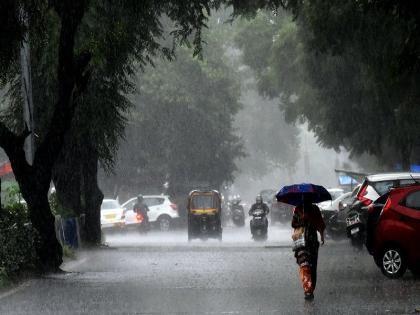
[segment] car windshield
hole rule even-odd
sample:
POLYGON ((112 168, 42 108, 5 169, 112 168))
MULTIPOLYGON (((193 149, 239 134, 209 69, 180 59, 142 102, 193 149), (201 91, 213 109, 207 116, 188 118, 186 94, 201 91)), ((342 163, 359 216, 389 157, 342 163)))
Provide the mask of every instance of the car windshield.
POLYGON ((191 204, 193 209, 201 209, 212 208, 216 208, 216 201, 213 195, 195 195, 197 196, 193 196, 191 204))
POLYGON ((119 207, 119 205, 117 201, 115 200, 104 200, 101 206, 101 209, 104 210, 111 209, 115 209, 119 207))
POLYGON ((382 181, 378 182, 374 182, 370 183, 376 191, 380 196, 386 194, 394 185, 394 181, 382 181))

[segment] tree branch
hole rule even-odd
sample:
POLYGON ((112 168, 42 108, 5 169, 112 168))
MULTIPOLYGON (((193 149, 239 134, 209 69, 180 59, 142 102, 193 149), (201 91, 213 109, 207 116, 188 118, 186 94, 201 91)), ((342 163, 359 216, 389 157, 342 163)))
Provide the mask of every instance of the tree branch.
POLYGON ((88 75, 86 69, 91 59, 91 55, 85 52, 76 57, 74 51, 76 33, 87 7, 88 0, 67 0, 53 1, 50 1, 59 16, 61 20, 61 26, 59 43, 57 75, 58 81, 58 100, 54 107, 53 115, 46 135, 43 142, 39 145, 35 156, 34 165, 39 166, 41 171, 51 171, 54 164, 62 148, 66 132, 70 129, 75 110, 75 99, 83 92, 87 85, 88 75))

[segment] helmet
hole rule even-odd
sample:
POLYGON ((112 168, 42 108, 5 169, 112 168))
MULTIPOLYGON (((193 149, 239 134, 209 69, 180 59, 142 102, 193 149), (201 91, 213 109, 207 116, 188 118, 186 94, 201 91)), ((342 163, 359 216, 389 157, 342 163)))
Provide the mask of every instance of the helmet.
POLYGON ((142 202, 143 200, 143 194, 142 196, 141 194, 137 196, 137 198, 138 202, 142 202))
POLYGON ((257 195, 256 199, 256 203, 262 203, 263 201, 262 196, 261 195, 257 195))

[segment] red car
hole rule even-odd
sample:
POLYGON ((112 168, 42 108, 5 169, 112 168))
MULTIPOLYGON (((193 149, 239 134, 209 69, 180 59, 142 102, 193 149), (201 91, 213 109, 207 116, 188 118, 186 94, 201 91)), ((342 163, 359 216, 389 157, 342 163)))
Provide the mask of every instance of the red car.
POLYGON ((420 272, 420 184, 407 187, 392 189, 380 215, 377 225, 374 231, 372 253, 377 264, 385 275, 390 278, 399 278, 404 274, 407 268, 411 269, 415 273, 420 272))

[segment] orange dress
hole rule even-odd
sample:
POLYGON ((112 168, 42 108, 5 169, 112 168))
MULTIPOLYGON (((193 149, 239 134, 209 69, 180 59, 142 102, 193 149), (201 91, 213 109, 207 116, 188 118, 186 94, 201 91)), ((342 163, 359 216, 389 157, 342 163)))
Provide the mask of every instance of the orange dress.
POLYGON ((295 251, 295 255, 299 269, 300 277, 305 294, 311 294, 315 291, 317 276, 317 264, 319 243, 317 235, 317 231, 322 234, 324 232, 325 226, 320 210, 316 205, 311 204, 307 204, 304 206, 297 206, 294 210, 292 221, 292 228, 305 227, 305 247, 295 251))

